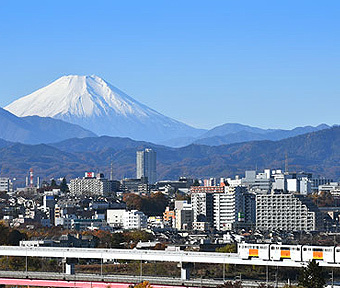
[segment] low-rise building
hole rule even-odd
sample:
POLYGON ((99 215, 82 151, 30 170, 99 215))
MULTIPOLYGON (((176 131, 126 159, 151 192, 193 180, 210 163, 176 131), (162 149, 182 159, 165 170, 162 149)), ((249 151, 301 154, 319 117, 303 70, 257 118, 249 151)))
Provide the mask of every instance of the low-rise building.
POLYGON ((13 190, 13 186, 12 181, 8 178, 4 177, 0 177, 0 192, 9 192, 13 190))
POLYGON ((135 229, 139 230, 142 229, 147 228, 147 219, 146 215, 142 212, 137 210, 134 210, 130 211, 125 211, 124 215, 123 216, 123 228, 126 229, 135 229))
POLYGON ((108 225, 112 227, 123 227, 124 214, 126 211, 126 209, 108 209, 106 212, 106 220, 108 225))

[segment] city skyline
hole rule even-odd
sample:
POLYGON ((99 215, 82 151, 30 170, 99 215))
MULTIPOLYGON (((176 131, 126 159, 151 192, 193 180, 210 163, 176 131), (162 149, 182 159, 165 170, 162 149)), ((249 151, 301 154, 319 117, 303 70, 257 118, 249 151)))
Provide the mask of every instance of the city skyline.
POLYGON ((292 1, 268 4, 263 1, 237 3, 216 1, 212 2, 160 3, 153 1, 141 4, 136 1, 125 3, 102 2, 100 6, 94 6, 87 2, 67 4, 68 10, 64 9, 66 2, 48 3, 38 1, 34 4, 13 2, 3 4, 0 14, 2 27, 0 45, 2 70, 0 74, 2 81, 0 89, 0 103, 1 107, 50 83, 62 76, 72 74, 101 76, 136 99, 161 113, 195 127, 209 128, 226 123, 239 123, 266 128, 292 128, 297 126, 325 124, 338 124, 336 109, 339 104, 339 41, 336 37, 340 22, 337 15, 340 9, 339 3, 335 1, 320 4, 303 1, 297 3, 292 1))

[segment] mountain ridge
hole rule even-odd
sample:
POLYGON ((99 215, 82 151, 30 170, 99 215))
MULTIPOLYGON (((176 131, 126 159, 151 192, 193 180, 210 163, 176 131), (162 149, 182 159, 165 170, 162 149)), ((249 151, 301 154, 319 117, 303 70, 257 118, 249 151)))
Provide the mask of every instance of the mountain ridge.
POLYGON ((340 177, 340 126, 330 128, 277 141, 257 141, 217 146, 209 146, 194 144, 180 148, 173 148, 141 141, 135 141, 127 138, 101 137, 68 140, 50 145, 27 145, 16 143, 0 148, 0 167, 2 174, 23 179, 32 166, 37 175, 47 179, 66 176, 68 179, 81 176, 86 171, 100 171, 109 175, 111 161, 113 161, 115 178, 120 179, 127 177, 134 178, 136 169, 136 151, 140 149, 151 148, 157 152, 157 163, 158 179, 176 179, 181 176, 198 178, 213 177, 228 177, 238 175, 243 175, 245 170, 255 170, 255 166, 260 170, 265 168, 282 169, 285 165, 285 155, 288 155, 289 171, 303 171, 312 172, 315 176, 319 175, 329 178, 333 178, 336 182, 340 177), (86 150, 86 145, 93 140, 98 141, 86 150))
POLYGON ((74 124, 68 123, 64 121, 45 117, 32 116, 24 117, 18 117, 6 110, 0 108, 0 121, 1 125, 0 134, 0 138, 12 142, 19 142, 29 144, 36 144, 45 142, 46 143, 54 141, 54 142, 64 140, 73 137, 85 137, 96 136, 94 133, 79 126, 74 124))

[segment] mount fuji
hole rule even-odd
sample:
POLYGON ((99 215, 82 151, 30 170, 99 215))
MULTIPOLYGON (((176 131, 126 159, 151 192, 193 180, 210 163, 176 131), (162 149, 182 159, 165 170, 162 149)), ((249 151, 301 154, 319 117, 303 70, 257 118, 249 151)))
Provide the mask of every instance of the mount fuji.
POLYGON ((49 85, 38 90, 13 102, 4 108, 19 117, 30 116, 50 117, 63 120, 71 123, 79 125, 99 135, 104 135, 126 137, 138 140, 143 140, 157 142, 180 137, 191 136, 196 137, 205 132, 203 129, 197 129, 168 117, 163 115, 141 103, 135 100, 120 90, 108 83, 98 76, 86 76, 70 75, 61 77, 49 85))

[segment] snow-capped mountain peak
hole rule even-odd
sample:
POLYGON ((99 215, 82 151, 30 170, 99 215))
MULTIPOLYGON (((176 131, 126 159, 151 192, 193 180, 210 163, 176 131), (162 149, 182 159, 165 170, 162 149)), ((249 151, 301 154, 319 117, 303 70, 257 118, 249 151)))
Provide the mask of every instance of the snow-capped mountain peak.
POLYGON ((148 114, 144 109, 147 108, 135 101, 123 92, 107 83, 101 78, 95 75, 87 76, 70 75, 68 76, 63 76, 47 86, 36 91, 31 94, 17 100, 4 108, 19 116, 26 116, 37 115, 43 117, 62 117, 62 115, 70 115, 82 117, 100 116, 110 114, 111 110, 118 114, 123 115, 135 114, 137 116, 142 117, 148 114))
POLYGON ((94 75, 89 76, 69 75, 60 78, 48 85, 9 104, 5 109, 20 117, 36 115, 42 117, 49 117, 61 119, 76 124, 80 125, 100 135, 121 136, 127 136, 136 139, 154 141, 175 138, 192 134, 197 135, 200 131, 185 124, 165 116, 146 106, 140 103, 99 77, 94 75))

